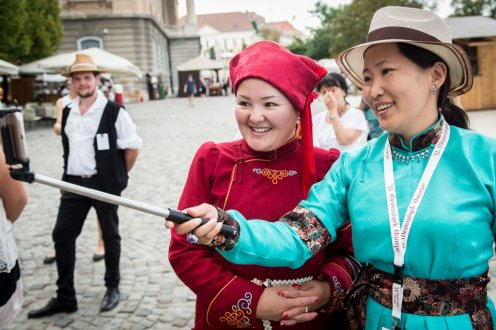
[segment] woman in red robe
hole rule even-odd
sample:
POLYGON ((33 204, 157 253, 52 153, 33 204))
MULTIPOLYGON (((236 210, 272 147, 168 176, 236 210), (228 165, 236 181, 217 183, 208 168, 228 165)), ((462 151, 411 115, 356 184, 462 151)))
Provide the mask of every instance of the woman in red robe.
MULTIPOLYGON (((322 179, 339 155, 338 149, 325 150, 312 146, 310 102, 315 98, 313 89, 325 73, 325 69, 309 58, 293 54, 276 43, 263 41, 249 47, 236 56, 230 63, 230 73, 236 99, 236 118, 243 139, 224 143, 207 142, 200 147, 193 160, 179 204, 179 209, 202 203, 210 203, 223 210, 236 209, 250 219, 259 218, 275 221, 305 198, 311 184, 322 179)), ((186 235, 179 235, 173 231, 169 250, 169 260, 177 275, 197 296, 194 329, 228 329, 239 328, 278 329, 280 319, 288 319, 297 324, 292 329, 323 329, 330 326, 336 329, 342 329, 340 315, 342 297, 351 284, 358 267, 352 257, 351 226, 345 226, 338 234, 337 240, 326 250, 319 253, 298 269, 235 265, 228 262, 213 249, 189 243, 186 235), (304 290, 313 301, 303 305, 277 294, 282 289, 304 290)))

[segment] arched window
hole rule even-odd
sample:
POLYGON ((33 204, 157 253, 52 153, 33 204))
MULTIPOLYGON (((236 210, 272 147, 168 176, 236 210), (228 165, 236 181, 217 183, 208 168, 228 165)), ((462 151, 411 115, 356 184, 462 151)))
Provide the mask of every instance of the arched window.
POLYGON ((103 49, 103 40, 99 37, 92 36, 90 37, 83 37, 78 39, 77 42, 77 46, 78 50, 81 50, 91 48, 98 48, 103 49))

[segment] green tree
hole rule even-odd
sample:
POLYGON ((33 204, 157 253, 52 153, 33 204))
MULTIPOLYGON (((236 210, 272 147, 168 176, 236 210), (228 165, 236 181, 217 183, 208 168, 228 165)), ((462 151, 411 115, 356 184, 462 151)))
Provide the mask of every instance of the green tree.
POLYGON ((308 56, 317 60, 323 58, 333 58, 343 50, 365 41, 371 19, 375 11, 381 7, 394 5, 421 8, 427 8, 433 10, 437 5, 437 0, 353 0, 350 4, 333 8, 325 4, 320 1, 316 3, 315 10, 311 12, 320 19, 321 27, 313 30, 311 38, 305 41, 297 40, 288 47, 291 51, 308 56))
POLYGON ((321 27, 313 29, 311 33, 312 37, 307 40, 296 39, 288 48, 290 50, 294 53, 304 55, 317 60, 329 57, 329 52, 331 39, 329 37, 332 33, 330 25, 331 22, 342 13, 343 7, 339 6, 334 8, 320 1, 315 4, 315 9, 311 13, 319 19, 321 23, 321 27))
POLYGON ((480 15, 489 16, 495 18, 496 16, 496 0, 452 0, 451 6, 454 10, 454 16, 469 16, 480 15))
MULTIPOLYGON (((424 2, 413 0, 354 0, 348 5, 344 6, 342 13, 330 22, 331 35, 329 36, 331 45, 329 51, 330 57, 334 58, 342 51, 348 48, 366 41, 369 25, 373 15, 379 8, 393 5, 419 8, 423 8, 424 2)), ((428 5, 431 7, 435 5, 431 1, 428 5)))
POLYGON ((63 29, 60 17, 60 10, 58 0, 0 0, 0 37, 2 41, 0 44, 0 58, 16 64, 21 64, 36 60, 50 55, 54 53, 60 44, 63 34, 63 29))
POLYGON ((25 9, 26 7, 26 1, 22 0, 0 0, 0 41, 0 58, 14 63, 19 64, 17 53, 24 53, 28 51, 29 47, 27 40, 23 38, 22 28, 26 23, 28 17, 25 9))

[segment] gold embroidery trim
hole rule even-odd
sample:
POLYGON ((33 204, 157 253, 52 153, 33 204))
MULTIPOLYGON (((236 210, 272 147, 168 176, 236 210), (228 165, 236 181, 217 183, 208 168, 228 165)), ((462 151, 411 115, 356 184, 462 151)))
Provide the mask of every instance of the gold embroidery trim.
POLYGON ((251 327, 249 317, 246 315, 250 315, 254 312, 251 310, 252 296, 251 292, 245 292, 244 297, 239 299, 236 304, 232 306, 232 312, 225 312, 224 316, 220 317, 220 321, 227 323, 227 325, 236 327, 237 328, 247 328, 251 327))
POLYGON ((211 327, 213 327, 209 320, 210 310, 213 304, 218 297, 223 291, 226 287, 230 285, 237 277, 238 276, 234 276, 225 286, 221 288, 221 289, 211 301, 207 310, 206 320, 208 325, 211 327))
POLYGON ((297 174, 297 172, 293 170, 278 170, 265 168, 261 169, 260 168, 257 168, 253 169, 253 173, 254 172, 268 178, 270 180, 271 180, 272 184, 278 184, 279 182, 280 181, 289 176, 292 176, 297 174))

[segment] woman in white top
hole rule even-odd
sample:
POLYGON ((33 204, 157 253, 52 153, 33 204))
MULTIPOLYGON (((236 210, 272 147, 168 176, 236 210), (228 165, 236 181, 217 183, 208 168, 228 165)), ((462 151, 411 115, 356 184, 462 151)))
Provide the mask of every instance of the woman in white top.
POLYGON ((317 91, 322 95, 327 111, 321 112, 314 116, 313 121, 313 135, 314 145, 327 149, 336 148, 342 151, 348 150, 362 145, 366 143, 369 130, 367 121, 362 111, 349 105, 346 99, 348 88, 345 78, 341 75, 337 73, 330 73, 323 78, 317 86, 317 91))
POLYGON ((23 303, 23 288, 22 284, 19 264, 17 260, 18 256, 13 233, 13 224, 19 217, 27 202, 28 196, 24 184, 11 178, 1 144, 0 146, 0 329, 3 329, 17 314, 20 310, 23 303))

